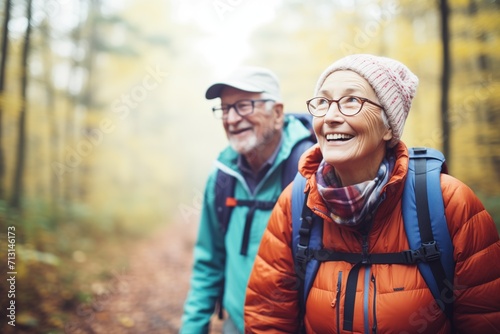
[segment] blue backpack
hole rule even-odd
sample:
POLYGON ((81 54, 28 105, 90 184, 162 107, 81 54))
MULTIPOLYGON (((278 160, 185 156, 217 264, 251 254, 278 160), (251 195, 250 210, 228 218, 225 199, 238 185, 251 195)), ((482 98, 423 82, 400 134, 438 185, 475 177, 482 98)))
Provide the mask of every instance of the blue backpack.
POLYGON ((396 264, 417 265, 421 274, 439 306, 450 320, 452 315, 454 260, 453 259, 453 247, 447 226, 440 182, 440 174, 448 172, 442 152, 428 148, 410 148, 409 152, 410 162, 402 200, 402 213, 410 250, 397 253, 386 253, 370 254, 365 246, 362 253, 344 253, 322 248, 323 220, 309 209, 306 204, 308 193, 304 194, 306 179, 298 173, 294 180, 291 203, 292 213, 292 249, 295 261, 295 269, 298 280, 300 318, 303 323, 307 297, 321 262, 330 261, 346 261, 353 264, 347 280, 343 329, 353 331, 354 302, 359 268, 373 264, 396 264))

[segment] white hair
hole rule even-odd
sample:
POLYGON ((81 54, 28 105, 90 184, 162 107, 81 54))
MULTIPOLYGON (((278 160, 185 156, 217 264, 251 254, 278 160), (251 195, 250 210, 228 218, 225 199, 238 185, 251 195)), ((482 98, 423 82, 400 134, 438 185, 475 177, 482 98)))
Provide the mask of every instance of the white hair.
POLYGON ((280 102, 280 98, 266 92, 262 92, 264 93, 261 93, 261 99, 265 99, 274 100, 272 101, 268 101, 265 103, 266 109, 268 112, 272 111, 272 106, 273 108, 274 104, 280 102))

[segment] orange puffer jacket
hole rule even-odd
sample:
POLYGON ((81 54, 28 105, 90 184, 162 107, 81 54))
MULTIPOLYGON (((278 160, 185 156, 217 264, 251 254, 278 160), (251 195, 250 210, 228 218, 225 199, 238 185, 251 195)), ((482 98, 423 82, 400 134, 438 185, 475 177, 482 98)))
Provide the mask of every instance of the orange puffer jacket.
MULTIPOLYGON (((493 221, 471 189, 458 180, 448 175, 441 175, 441 183, 448 226, 454 247, 455 272, 454 283, 453 328, 460 333, 500 333, 500 247, 499 236, 493 221)), ((440 311, 416 265, 376 264, 360 269, 354 303, 353 333, 452 333, 452 327, 446 316, 440 311)), ((283 193, 272 213, 267 229, 264 234, 248 285, 245 309, 245 333, 297 333, 299 326, 299 310, 296 278, 291 247, 291 185, 283 193)), ((322 263, 312 286, 306 303, 305 326, 307 333, 349 333, 343 330, 347 277, 353 265, 344 261, 322 263)), ((384 189, 386 198, 376 212, 372 227, 367 237, 369 253, 399 252, 409 249, 401 212, 401 198, 409 162, 407 147, 401 142, 395 149, 397 160, 392 176, 384 189)), ((299 167, 300 173, 308 179, 306 187, 310 190, 307 206, 324 219, 323 243, 325 248, 343 252, 362 253, 362 236, 354 229, 337 225, 326 214, 327 210, 317 190, 315 173, 322 157, 319 147, 315 146, 302 157, 299 167)))

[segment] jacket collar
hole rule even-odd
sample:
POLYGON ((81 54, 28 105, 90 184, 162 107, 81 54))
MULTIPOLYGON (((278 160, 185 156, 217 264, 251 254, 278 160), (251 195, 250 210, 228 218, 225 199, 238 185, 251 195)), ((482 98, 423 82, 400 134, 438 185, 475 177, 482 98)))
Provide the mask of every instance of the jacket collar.
MULTIPOLYGON (((395 154, 396 158, 395 165, 388 183, 384 187, 382 191, 382 196, 385 196, 385 200, 381 204, 377 210, 376 216, 382 218, 377 221, 383 221, 383 217, 389 215, 397 204, 401 199, 408 169, 409 161, 408 149, 404 143, 400 141, 396 146, 388 151, 389 154, 395 154)), ((311 189, 308 201, 308 205, 317 214, 321 216, 325 219, 333 223, 328 214, 328 212, 317 190, 316 179, 316 172, 320 163, 323 158, 319 145, 316 144, 302 156, 299 162, 299 172, 307 179, 306 190, 311 189)))

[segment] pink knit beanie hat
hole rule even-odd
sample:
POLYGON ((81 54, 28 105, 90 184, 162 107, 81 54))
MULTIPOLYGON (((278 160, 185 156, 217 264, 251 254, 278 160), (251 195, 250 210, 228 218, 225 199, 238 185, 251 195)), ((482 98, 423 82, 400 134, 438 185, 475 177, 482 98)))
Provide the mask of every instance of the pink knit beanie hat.
POLYGON ((415 94, 418 83, 418 78, 403 64, 393 59, 365 54, 357 54, 344 57, 330 65, 320 76, 315 89, 315 97, 325 80, 331 73, 341 70, 350 70, 355 72, 367 80, 374 90, 381 104, 384 108, 390 126, 392 130, 393 138, 388 144, 389 147, 393 147, 400 141, 407 116, 411 107, 412 100, 415 94))

